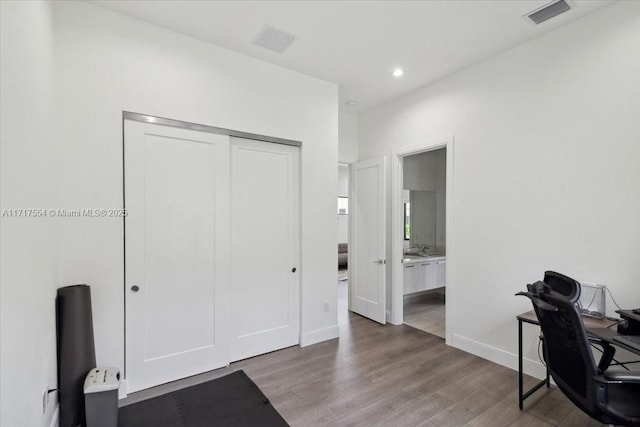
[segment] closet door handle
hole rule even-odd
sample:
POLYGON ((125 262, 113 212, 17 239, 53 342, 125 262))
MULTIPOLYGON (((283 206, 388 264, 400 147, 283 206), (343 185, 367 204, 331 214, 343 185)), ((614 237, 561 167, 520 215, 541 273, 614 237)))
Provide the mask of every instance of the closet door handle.
POLYGON ((136 292, 138 292, 140 289, 138 285, 134 285, 131 287, 131 291, 136 292))
POLYGON ((294 266, 291 270, 292 273, 295 273, 297 270, 294 266))

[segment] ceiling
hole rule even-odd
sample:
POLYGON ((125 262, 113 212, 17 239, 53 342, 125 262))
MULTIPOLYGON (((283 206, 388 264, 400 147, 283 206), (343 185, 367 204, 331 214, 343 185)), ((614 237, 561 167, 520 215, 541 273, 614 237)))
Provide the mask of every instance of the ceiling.
POLYGON ((573 9, 537 26, 521 17, 546 4, 549 0, 469 0, 427 1, 269 1, 89 0, 93 4, 161 26, 270 63, 338 84, 341 110, 358 113, 384 103, 558 27, 607 5, 612 4, 612 0, 568 0, 573 9), (297 39, 282 55, 251 43, 266 24, 295 35, 297 39), (406 74, 399 78, 391 76, 396 67, 404 68, 406 74), (350 100, 359 102, 356 106, 346 106, 350 100))

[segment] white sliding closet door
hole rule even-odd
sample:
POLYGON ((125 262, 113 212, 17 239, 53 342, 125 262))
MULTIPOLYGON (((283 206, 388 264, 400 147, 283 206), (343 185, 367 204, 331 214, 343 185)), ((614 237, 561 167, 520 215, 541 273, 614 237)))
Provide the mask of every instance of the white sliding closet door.
POLYGON ((229 198, 229 136, 125 120, 125 203, 128 213, 125 221, 126 303, 126 374, 128 393, 228 365, 230 350, 229 198))
POLYGON ((299 338, 299 149, 295 147, 236 138, 231 138, 231 231, 232 319, 231 360, 235 361, 271 351, 298 344, 299 338))

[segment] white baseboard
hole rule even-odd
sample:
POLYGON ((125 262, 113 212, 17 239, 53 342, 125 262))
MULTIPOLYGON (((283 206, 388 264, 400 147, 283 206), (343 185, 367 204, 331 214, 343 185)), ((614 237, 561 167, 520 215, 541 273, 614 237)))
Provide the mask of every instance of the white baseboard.
POLYGON ((59 427, 59 404, 56 404, 56 406, 52 414, 52 417, 49 424, 49 427, 59 427))
POLYGON ((401 325, 403 324, 403 320, 402 319, 398 320, 400 321, 394 322, 394 318, 391 312, 392 311, 386 311, 386 322, 393 325, 401 325))
MULTIPOLYGON (((490 361, 507 367, 517 371, 518 369, 518 355, 481 343, 459 335, 453 334, 451 342, 452 346, 480 357, 490 361)), ((545 378, 546 370, 543 364, 539 361, 535 361, 524 357, 523 362, 523 372, 528 375, 541 379, 545 378)))
POLYGON ((301 334, 300 339, 300 346, 303 347, 325 341, 337 338, 339 337, 339 329, 337 325, 301 334))
POLYGON ((120 386, 118 392, 118 397, 119 399, 123 399, 127 397, 127 386, 126 379, 122 378, 120 384, 120 386))

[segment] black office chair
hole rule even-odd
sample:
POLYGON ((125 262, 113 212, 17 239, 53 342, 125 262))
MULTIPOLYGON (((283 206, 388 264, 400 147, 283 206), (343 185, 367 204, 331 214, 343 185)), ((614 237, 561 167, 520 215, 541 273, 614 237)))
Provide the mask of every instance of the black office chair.
POLYGON ((608 369, 615 352, 615 347, 594 337, 588 337, 586 331, 575 304, 580 296, 580 283, 559 273, 547 271, 542 282, 527 285, 528 292, 517 293, 531 299, 541 327, 543 338, 544 358, 550 373, 559 388, 576 406, 601 423, 625 426, 640 426, 640 371, 613 371, 608 369), (592 343, 600 346, 604 352, 597 366, 591 348, 592 343))

